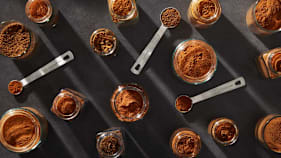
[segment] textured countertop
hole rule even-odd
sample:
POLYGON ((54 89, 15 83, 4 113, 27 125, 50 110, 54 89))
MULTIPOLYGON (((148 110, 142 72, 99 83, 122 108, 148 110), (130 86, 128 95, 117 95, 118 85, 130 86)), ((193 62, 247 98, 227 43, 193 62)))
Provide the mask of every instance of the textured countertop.
POLYGON ((256 140, 254 136, 255 123, 262 117, 270 113, 281 113, 280 97, 281 79, 266 80, 261 77, 255 65, 255 58, 262 52, 280 46, 281 33, 266 37, 258 37, 249 31, 245 22, 246 11, 255 0, 221 0, 223 13, 219 21, 213 27, 203 30, 198 30, 191 26, 187 20, 187 10, 190 0, 137 0, 140 17, 139 22, 135 25, 119 28, 111 22, 106 0, 53 0, 54 5, 60 10, 59 24, 53 29, 43 29, 28 20, 24 13, 25 5, 25 0, 0 0, 0 21, 14 19, 20 21, 32 29, 40 38, 39 51, 30 59, 23 61, 11 60, 5 57, 0 57, 1 74, 0 79, 0 114, 4 113, 8 109, 21 106, 29 106, 34 107, 43 113, 49 121, 49 133, 47 141, 39 148, 27 154, 19 155, 7 151, 0 145, 0 158, 88 158, 98 157, 95 145, 95 136, 97 132, 114 126, 123 127, 127 131, 126 138, 127 142, 125 158, 139 158, 143 157, 162 158, 175 157, 170 149, 169 142, 170 135, 177 129, 183 127, 189 127, 198 133, 202 139, 202 148, 199 157, 206 158, 265 158, 278 157, 278 155, 264 149, 256 140), (214 47, 219 58, 218 69, 211 81, 198 86, 188 85, 176 77, 171 66, 172 52, 181 41, 189 38, 205 40, 214 47), (109 101, 113 91, 121 83, 135 82, 143 86, 150 98, 150 108, 143 120, 132 123, 121 123, 115 116, 110 108, 109 101), (149 41, 160 25, 159 15, 162 9, 169 6, 177 7, 182 15, 183 20, 177 28, 168 31, 158 45, 140 77, 136 76, 129 71, 136 58, 149 41), (174 102, 177 95, 184 94, 194 95, 239 76, 244 76, 247 82, 247 87, 212 99, 198 104, 186 115, 179 114, 174 107, 174 102), (17 97, 10 95, 7 90, 7 83, 13 79, 20 79, 29 74, 66 50, 73 50, 76 59, 66 66, 33 83, 25 89, 23 94, 17 97), (55 117, 50 111, 52 101, 61 88, 73 88, 86 95, 89 100, 77 119, 70 122, 66 122, 55 117), (229 147, 223 147, 215 143, 207 132, 208 123, 213 119, 222 116, 233 119, 237 124, 240 130, 240 135, 237 143, 229 147), (110 28, 116 34, 119 41, 117 56, 107 57, 100 57, 92 52, 88 42, 92 31, 102 27, 110 28))

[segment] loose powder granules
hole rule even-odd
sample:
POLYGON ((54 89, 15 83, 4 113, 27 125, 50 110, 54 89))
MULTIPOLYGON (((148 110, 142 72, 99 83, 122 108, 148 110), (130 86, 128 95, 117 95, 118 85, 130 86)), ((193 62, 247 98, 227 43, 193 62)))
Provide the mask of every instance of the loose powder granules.
POLYGON ((114 48, 116 41, 116 37, 111 33, 107 30, 102 31, 104 32, 100 32, 95 35, 94 36, 91 41, 91 45, 93 45, 95 50, 95 51, 99 52, 108 53, 114 48))
POLYGON ((271 63, 273 69, 278 72, 281 72, 281 53, 279 53, 275 54, 272 58, 271 63))
POLYGON ((161 20, 164 26, 169 27, 175 27, 180 23, 181 17, 180 12, 173 8, 170 8, 166 9, 166 10, 162 12, 161 16, 161 20))
POLYGON ((8 86, 8 90, 11 94, 16 95, 20 93, 23 89, 23 86, 21 82, 16 80, 12 80, 14 81, 9 82, 8 86))
POLYGON ((186 47, 183 51, 179 52, 179 54, 177 58, 177 63, 179 64, 179 68, 182 73, 187 76, 197 78, 197 77, 201 77, 208 73, 211 68, 212 64, 212 61, 211 52, 203 46, 197 43, 192 43, 186 47))
POLYGON ((255 13, 256 19, 259 25, 264 28, 270 30, 277 30, 281 28, 281 1, 279 0, 260 0, 256 6, 255 13))
POLYGON ((60 98, 57 103, 57 107, 59 111, 60 112, 65 115, 67 115, 71 114, 75 111, 76 107, 76 103, 74 99, 69 96, 65 96, 65 97, 60 98))
POLYGON ((132 4, 131 0, 115 0, 112 7, 114 13, 120 16, 125 16, 129 14, 132 9, 132 4))
POLYGON ((176 101, 176 106, 177 110, 182 112, 186 112, 190 110, 192 105, 192 101, 189 97, 185 96, 181 96, 177 98, 176 101))
POLYGON ((117 138, 112 136, 106 136, 105 138, 101 140, 100 147, 100 148, 102 151, 103 152, 107 155, 113 155, 118 152, 120 147, 119 142, 117 138))
POLYGON ((269 148, 274 150, 275 151, 281 152, 281 117, 277 117, 279 118, 275 118, 269 122, 266 126, 264 130, 264 139, 269 148))
POLYGON ((223 142, 232 140, 236 133, 236 130, 233 124, 226 122, 227 123, 223 123, 217 126, 215 130, 215 137, 221 141, 223 142))
POLYGON ((31 16, 36 19, 40 19, 46 16, 48 12, 48 6, 45 1, 41 0, 36 0, 34 1, 30 4, 30 5, 29 9, 30 13, 31 16))
POLYGON ((137 91, 129 90, 124 90, 116 97, 116 101, 117 110, 120 114, 122 116, 128 118, 136 117, 136 115, 140 113, 142 111, 143 105, 143 101, 142 97, 137 91))
POLYGON ((3 134, 4 138, 8 144, 13 146, 16 147, 23 147, 29 144, 33 139, 35 135, 35 126, 31 119, 23 115, 16 115, 7 119, 4 125, 3 130, 3 134))
POLYGON ((177 151, 181 154, 186 155, 191 154, 195 152, 195 145, 196 141, 195 143, 196 140, 191 136, 184 136, 186 137, 182 137, 179 141, 177 145, 177 151))
POLYGON ((14 22, 9 24, 3 28, 0 34, 0 53, 3 55, 10 57, 18 57, 22 55, 26 52, 29 47, 31 42, 31 38, 30 33, 22 24, 17 22, 14 22))
POLYGON ((208 19, 215 15, 216 11, 216 7, 215 3, 211 0, 201 0, 198 5, 198 12, 200 15, 202 17, 206 19, 208 19))

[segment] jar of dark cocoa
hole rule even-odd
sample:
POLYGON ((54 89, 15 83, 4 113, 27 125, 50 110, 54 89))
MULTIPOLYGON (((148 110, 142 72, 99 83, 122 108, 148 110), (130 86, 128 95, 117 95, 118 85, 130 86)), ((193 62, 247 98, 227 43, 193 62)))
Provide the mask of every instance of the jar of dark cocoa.
POLYGON ((16 21, 10 20, 12 21, 7 21, 1 22, 0 29, 0 54, 7 57, 15 59, 21 59, 29 57, 35 50, 38 41, 36 36, 34 33, 21 23, 16 21))
POLYGON ((78 115, 84 104, 86 100, 86 97, 80 93, 73 90, 66 88, 68 89, 62 89, 58 95, 55 98, 52 105, 51 110, 56 116, 64 120, 70 120, 74 119, 78 115))
POLYGON ((110 14, 112 18, 112 21, 117 24, 132 24, 137 22, 139 14, 138 16, 138 12, 137 7, 135 0, 108 0, 108 5, 110 14))

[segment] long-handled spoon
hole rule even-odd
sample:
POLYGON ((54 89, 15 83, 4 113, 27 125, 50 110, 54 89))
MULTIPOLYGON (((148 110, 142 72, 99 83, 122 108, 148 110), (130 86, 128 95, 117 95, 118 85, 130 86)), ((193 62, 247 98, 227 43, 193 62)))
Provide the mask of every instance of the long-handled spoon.
POLYGON ((186 113, 192 110, 193 105, 200 102, 211 98, 217 96, 234 90, 245 86, 246 84, 246 82, 244 78, 242 77, 240 77, 238 78, 223 84, 215 88, 209 90, 196 96, 190 97, 186 95, 181 95, 177 97, 175 104, 176 109, 180 112, 182 113, 186 113), (180 104, 185 103, 184 108, 185 106, 184 110, 178 109, 177 107, 177 103, 180 104))
POLYGON ((63 54, 59 56, 47 64, 31 74, 23 79, 19 81, 17 80, 13 80, 9 82, 8 88, 9 92, 14 95, 18 95, 23 91, 23 87, 24 87, 36 80, 44 76, 60 67, 61 67, 74 59, 74 56, 72 52, 70 51, 68 51, 63 54), (16 83, 18 85, 17 90, 13 94, 10 90, 10 86, 15 86, 16 83))
POLYGON ((171 7, 163 9, 160 15, 161 26, 160 27, 151 40, 146 47, 142 52, 140 56, 139 56, 134 64, 131 68, 131 72, 135 74, 135 75, 139 75, 150 57, 152 54, 157 45, 161 39, 168 28, 175 28, 178 24, 174 26, 167 26, 163 24, 162 17, 163 13, 168 9, 173 9, 178 13, 179 17, 181 17, 179 12, 176 8, 171 7))

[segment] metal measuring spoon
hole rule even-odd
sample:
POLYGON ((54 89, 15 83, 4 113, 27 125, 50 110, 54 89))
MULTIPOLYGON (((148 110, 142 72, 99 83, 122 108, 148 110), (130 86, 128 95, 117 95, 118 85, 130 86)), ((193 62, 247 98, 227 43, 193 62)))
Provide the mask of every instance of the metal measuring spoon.
POLYGON ((70 51, 68 51, 63 54, 59 56, 47 64, 31 74, 23 79, 19 81, 17 80, 13 80, 9 82, 8 88, 8 90, 10 85, 11 87, 11 84, 18 84, 18 88, 16 93, 9 92, 14 95, 18 95, 23 91, 23 87, 24 87, 36 80, 44 76, 60 67, 61 67, 74 59, 74 56, 72 52, 70 51))
POLYGON ((134 64, 131 68, 131 72, 135 74, 135 75, 139 75, 144 67, 146 63, 152 54, 157 45, 168 28, 174 28, 179 25, 178 24, 174 26, 167 26, 163 24, 162 17, 163 13, 168 9, 174 9, 178 14, 181 20, 181 16, 180 13, 177 9, 172 7, 168 7, 163 10, 162 11, 160 15, 161 26, 160 27, 151 40, 138 58, 134 64))
POLYGON ((209 90, 196 96, 190 97, 186 95, 181 95, 177 97, 175 104, 176 109, 180 112, 182 113, 186 113, 192 110, 193 105, 200 102, 211 98, 234 90, 245 86, 246 84, 246 82, 244 78, 242 77, 240 77, 238 78, 223 84, 215 88, 209 90), (179 110, 177 107, 177 102, 179 101, 181 100, 187 103, 185 106, 186 106, 186 110, 179 110))

